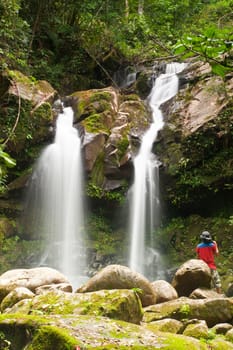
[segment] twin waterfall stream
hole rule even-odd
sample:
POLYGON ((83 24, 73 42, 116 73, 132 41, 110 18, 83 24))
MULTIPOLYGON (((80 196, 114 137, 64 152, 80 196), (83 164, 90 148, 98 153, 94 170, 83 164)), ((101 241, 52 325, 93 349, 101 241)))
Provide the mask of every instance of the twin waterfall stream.
MULTIPOLYGON (((46 241, 46 248, 39 264, 52 267, 62 272, 72 284, 81 282, 86 277, 82 276, 87 269, 85 239, 83 183, 83 171, 81 155, 81 141, 77 131, 73 126, 73 112, 71 107, 65 107, 63 113, 59 114, 56 126, 56 133, 54 143, 48 146, 41 155, 36 165, 31 181, 28 202, 31 209, 31 230, 39 231, 46 241)), ((178 92, 178 79, 177 74, 184 69, 184 64, 173 63, 167 65, 165 74, 161 74, 155 81, 153 88, 148 98, 148 102, 152 110, 153 120, 150 127, 143 137, 138 155, 134 158, 134 182, 129 191, 130 203, 129 231, 130 238, 129 267, 149 278, 154 278, 153 259, 159 256, 153 246, 153 237, 155 229, 159 222, 159 162, 152 152, 152 146, 164 124, 162 113, 160 109, 160 105, 172 98, 178 92)))
POLYGON ((130 242, 129 267, 149 278, 155 277, 155 270, 159 262, 159 253, 154 249, 153 238, 154 230, 159 223, 160 213, 159 188, 159 162, 156 157, 152 152, 152 147, 157 137, 159 130, 161 130, 164 124, 163 117, 160 107, 163 103, 175 96, 178 91, 179 80, 177 74, 184 69, 184 64, 174 63, 167 65, 165 74, 161 74, 155 81, 153 88, 148 98, 148 102, 152 112, 152 116, 153 120, 150 127, 143 137, 140 149, 138 154, 134 160, 134 182, 130 191, 130 242))

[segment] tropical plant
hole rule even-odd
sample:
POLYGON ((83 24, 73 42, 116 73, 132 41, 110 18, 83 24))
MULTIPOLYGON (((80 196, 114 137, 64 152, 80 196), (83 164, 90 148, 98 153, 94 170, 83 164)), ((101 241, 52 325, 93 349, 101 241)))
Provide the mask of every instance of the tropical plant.
POLYGON ((4 192, 6 188, 7 170, 7 168, 11 168, 15 166, 16 165, 16 161, 7 153, 3 151, 3 147, 4 146, 0 145, 0 193, 4 192))

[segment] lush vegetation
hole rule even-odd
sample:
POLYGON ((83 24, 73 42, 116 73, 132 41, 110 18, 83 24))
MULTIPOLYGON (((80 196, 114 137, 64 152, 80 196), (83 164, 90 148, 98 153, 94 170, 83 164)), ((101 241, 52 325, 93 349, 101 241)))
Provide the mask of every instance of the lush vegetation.
MULTIPOLYGON (((114 72, 121 66, 128 63, 136 65, 162 57, 171 56, 186 57, 192 55, 199 55, 210 61, 214 72, 222 75, 227 73, 232 67, 232 61, 226 54, 232 49, 232 40, 233 0, 199 0, 195 1, 183 0, 121 0, 115 1, 103 0, 83 1, 79 5, 75 0, 70 2, 46 0, 2 0, 0 6, 0 63, 1 71, 8 69, 17 69, 36 79, 46 79, 62 94, 76 90, 102 86, 113 83, 112 78, 114 72)), ((1 183, 4 183, 6 154, 1 153, 1 183)), ((4 152, 4 142, 1 148, 4 152)))
MULTIPOLYGON (((117 1, 99 0, 90 1, 85 0, 77 6, 76 1, 70 1, 68 5, 65 1, 12 0, 5 0, 1 2, 0 33, 0 43, 1 63, 3 68, 18 68, 40 79, 44 78, 48 80, 59 89, 79 88, 80 83, 92 85, 109 82, 113 71, 126 60, 138 64, 145 60, 150 60, 166 55, 182 54, 184 49, 190 51, 192 55, 198 54, 215 61, 219 55, 229 51, 232 46, 232 1, 200 0, 195 1, 183 0, 145 0, 121 0, 117 1), (84 77, 89 82, 84 82, 84 77)), ((231 62, 224 62, 224 66, 228 66, 231 62)))

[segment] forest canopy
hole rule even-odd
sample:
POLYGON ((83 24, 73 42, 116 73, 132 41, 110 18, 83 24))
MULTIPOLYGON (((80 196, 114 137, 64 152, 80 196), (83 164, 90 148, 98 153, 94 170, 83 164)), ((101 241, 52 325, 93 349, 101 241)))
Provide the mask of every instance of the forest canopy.
POLYGON ((111 75, 122 65, 130 63, 135 65, 161 57, 171 56, 186 57, 192 55, 200 55, 213 63, 214 71, 218 74, 225 74, 231 63, 225 58, 219 61, 218 56, 229 52, 232 48, 232 42, 233 0, 195 0, 120 0, 116 1, 106 0, 84 0, 80 3, 76 0, 67 2, 58 0, 2 0, 0 4, 0 61, 2 69, 15 68, 38 79, 46 79, 59 91, 97 87, 101 84, 109 84, 111 75), (220 61, 224 68, 218 66, 220 61))

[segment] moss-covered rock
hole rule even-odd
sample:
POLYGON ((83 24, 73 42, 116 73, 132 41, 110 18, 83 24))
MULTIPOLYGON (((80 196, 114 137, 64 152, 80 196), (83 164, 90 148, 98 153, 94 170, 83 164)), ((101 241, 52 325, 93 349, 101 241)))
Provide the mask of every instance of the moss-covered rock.
POLYGON ((8 294, 5 297, 2 301, 0 307, 2 312, 8 308, 12 307, 14 305, 19 301, 25 299, 30 299, 34 297, 36 295, 28 289, 23 287, 18 287, 13 290, 8 294))
MULTIPOLYGON (((49 350, 53 349, 64 350, 73 350, 77 347, 84 348, 90 350, 97 350, 111 349, 125 350, 130 348, 144 350, 156 349, 175 350, 208 350, 208 345, 193 338, 177 335, 165 333, 154 333, 138 325, 134 325, 123 321, 110 320, 110 319, 101 317, 85 316, 74 317, 70 316, 66 317, 56 317, 46 316, 42 317, 27 315, 0 315, 0 332, 5 339, 11 343, 12 350, 22 350, 26 347, 31 350, 49 350)), ((228 350, 233 348, 230 346, 228 350)))
POLYGON ((151 323, 144 324, 148 329, 154 332, 158 331, 162 332, 177 333, 182 333, 182 331, 184 328, 184 326, 182 322, 181 321, 169 318, 165 318, 165 319, 149 322, 151 323))
POLYGON ((186 326, 186 327, 183 332, 184 335, 193 337, 198 339, 202 338, 204 339, 208 338, 208 328, 206 322, 203 320, 199 320, 201 321, 190 323, 186 326))
POLYGON ((103 316, 138 324, 142 318, 142 309, 140 300, 135 292, 131 290, 110 290, 112 291, 103 290, 101 291, 83 294, 81 293, 66 293, 59 291, 51 291, 35 297, 31 300, 27 300, 23 302, 18 303, 6 312, 9 313, 17 313, 55 315, 66 315, 70 314, 81 315, 88 315, 103 316))
POLYGON ((228 322, 232 319, 233 315, 233 300, 229 298, 204 299, 194 300, 188 298, 182 297, 174 301, 170 301, 160 304, 148 306, 148 307, 144 309, 143 322, 150 322, 167 318, 173 318, 179 320, 189 320, 194 319, 205 320, 208 326, 211 327, 218 323, 228 322))

